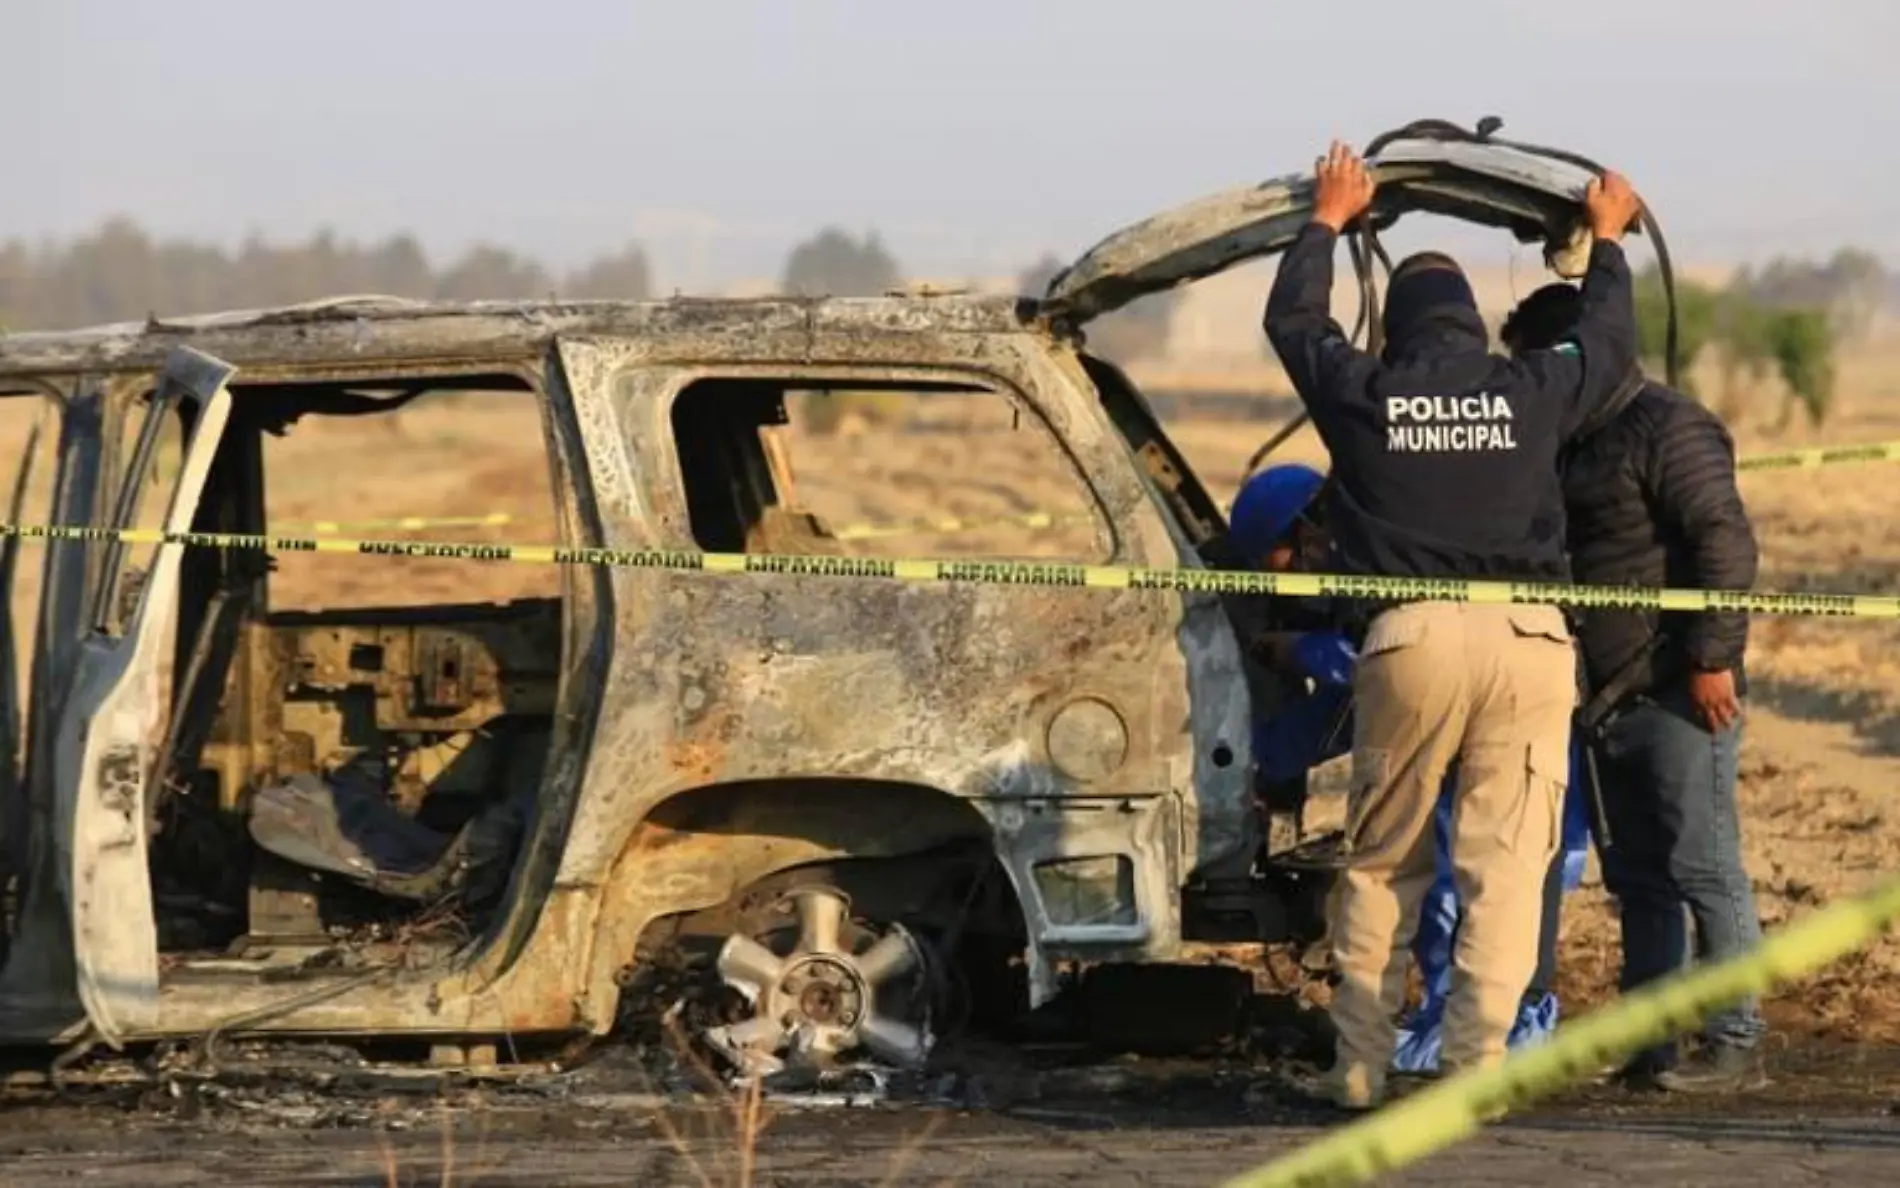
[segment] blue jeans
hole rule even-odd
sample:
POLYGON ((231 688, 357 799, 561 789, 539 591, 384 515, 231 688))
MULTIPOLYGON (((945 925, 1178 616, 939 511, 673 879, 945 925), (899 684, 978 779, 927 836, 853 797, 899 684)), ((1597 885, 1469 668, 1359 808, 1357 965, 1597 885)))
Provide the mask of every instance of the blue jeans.
MULTIPOLYGON (((1699 723, 1684 687, 1633 700, 1607 722, 1596 749, 1611 846, 1600 854, 1606 887, 1619 901, 1624 958, 1621 985, 1625 991, 1671 975, 1685 964, 1689 940, 1684 917, 1685 904, 1694 923, 1697 959, 1714 962, 1740 955, 1760 943, 1761 929, 1750 879, 1743 865, 1737 790, 1741 724, 1714 734, 1699 723)), ((1709 1019, 1705 1035, 1712 1042, 1752 1048, 1764 1029, 1756 999, 1750 998, 1709 1019)), ((1674 1056, 1672 1045, 1646 1055, 1667 1064, 1674 1056)))

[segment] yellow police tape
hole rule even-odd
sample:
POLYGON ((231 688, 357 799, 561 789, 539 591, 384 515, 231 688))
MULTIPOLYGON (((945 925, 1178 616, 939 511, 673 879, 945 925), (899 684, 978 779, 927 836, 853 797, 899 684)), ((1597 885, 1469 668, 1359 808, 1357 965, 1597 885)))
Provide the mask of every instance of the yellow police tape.
POLYGON ((1805 469, 1842 464, 1884 461, 1900 461, 1900 441, 1852 446, 1821 447, 1758 455, 1741 459, 1737 464, 1738 471, 1786 469, 1805 469))
MULTIPOLYGON (((906 521, 850 523, 837 528, 833 535, 847 542, 923 534, 949 534, 998 528, 1048 529, 1058 525, 1090 523, 1093 517, 1079 513, 1059 515, 1042 510, 1028 513, 994 516, 920 518, 906 521)), ((1900 460, 1900 441, 1857 446, 1820 447, 1742 458, 1737 465, 1739 471, 1805 469, 1842 464, 1900 460)), ((443 527, 501 527, 515 522, 509 513, 499 512, 473 516, 405 517, 375 520, 339 521, 323 520, 284 526, 291 530, 303 529, 321 535, 336 535, 345 531, 414 530, 443 527)))
POLYGON ((1873 941, 1900 916, 1900 878, 1859 897, 1836 903, 1772 934, 1750 953, 1693 971, 1634 993, 1559 1029, 1543 1044, 1512 1054, 1501 1066, 1460 1074, 1333 1132, 1294 1153, 1227 1181, 1226 1188, 1327 1188, 1363 1184, 1459 1142, 1506 1109, 1518 1107, 1616 1067, 1645 1048, 1697 1028, 1711 1012, 1813 971, 1873 941))
POLYGON ((515 545, 496 543, 374 540, 208 533, 91 527, 0 525, 0 536, 30 540, 118 540, 131 544, 174 544, 194 548, 320 553, 696 572, 725 575, 754 574, 1002 586, 1375 600, 1558 605, 1597 609, 1633 609, 1846 618, 1900 618, 1900 596, 1688 589, 1352 575, 1278 573, 984 560, 896 559, 515 545))

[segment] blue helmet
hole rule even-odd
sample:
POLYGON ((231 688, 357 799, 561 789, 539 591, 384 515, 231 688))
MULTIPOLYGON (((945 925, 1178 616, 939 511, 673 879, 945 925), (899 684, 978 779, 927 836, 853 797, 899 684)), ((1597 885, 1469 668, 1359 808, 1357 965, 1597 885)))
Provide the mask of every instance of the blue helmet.
POLYGON ((1230 518, 1229 536, 1249 561, 1263 557, 1289 533, 1298 518, 1316 496, 1325 480, 1324 475, 1310 467, 1295 463, 1271 467, 1249 478, 1237 496, 1230 518))

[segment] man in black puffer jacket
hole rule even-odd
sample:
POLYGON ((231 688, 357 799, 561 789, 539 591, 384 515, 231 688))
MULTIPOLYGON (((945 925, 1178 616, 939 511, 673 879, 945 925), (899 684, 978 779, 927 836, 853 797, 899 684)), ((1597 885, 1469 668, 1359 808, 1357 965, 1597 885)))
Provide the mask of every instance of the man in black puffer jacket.
MULTIPOLYGON (((1685 902, 1695 923, 1698 955, 1714 962, 1738 955, 1760 942, 1760 928, 1751 884, 1742 859, 1736 787, 1748 621, 1744 614, 1596 610, 1583 613, 1578 634, 1590 693, 1582 718, 1595 749, 1610 837, 1602 858, 1606 885, 1620 902, 1626 990, 1673 973, 1686 955, 1685 902)), ((1586 423, 1562 459, 1572 569, 1577 582, 1738 590, 1751 588, 1757 576, 1757 543, 1736 484, 1733 442, 1719 419, 1693 400, 1634 372, 1618 394, 1586 423)), ((1698 1052, 1678 1063, 1673 1046, 1647 1052, 1623 1072, 1630 1083, 1682 1091, 1743 1089, 1762 1083, 1758 1054, 1762 1024, 1753 999, 1711 1019, 1698 1052)), ((1502 337, 1513 352, 1545 350, 1571 333, 1581 308, 1577 289, 1554 283, 1528 296, 1505 324, 1502 337)))

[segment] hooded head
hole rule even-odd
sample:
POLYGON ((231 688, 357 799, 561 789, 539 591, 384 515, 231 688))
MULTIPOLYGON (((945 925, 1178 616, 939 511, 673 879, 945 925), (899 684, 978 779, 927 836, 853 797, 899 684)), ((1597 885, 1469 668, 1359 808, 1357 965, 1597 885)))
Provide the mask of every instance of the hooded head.
POLYGON ((1565 283, 1557 282, 1543 286, 1524 298, 1505 320, 1500 333, 1504 345, 1514 354, 1551 348, 1573 333, 1581 311, 1581 294, 1577 288, 1565 283))
POLYGON ((1487 349, 1486 327, 1479 313, 1473 290, 1458 263, 1442 253, 1425 252, 1406 257, 1391 274, 1383 320, 1385 340, 1384 354, 1387 361, 1397 361, 1434 346, 1449 350, 1487 349))
POLYGON ((1265 565, 1277 548, 1290 544, 1293 530, 1324 484, 1324 476, 1313 468, 1299 464, 1284 464, 1266 469, 1248 479, 1236 499, 1230 519, 1229 534, 1231 540, 1250 564, 1265 565))
MULTIPOLYGON (((1507 317, 1500 330, 1500 338, 1513 356, 1560 347, 1575 336, 1582 311, 1582 292, 1573 285, 1555 282, 1537 289, 1521 301, 1507 317)), ((1647 383, 1640 366, 1633 366, 1619 387, 1577 430, 1578 436, 1587 436, 1618 416, 1636 397, 1647 383)), ((1577 349, 1573 341, 1569 349, 1577 349)))

